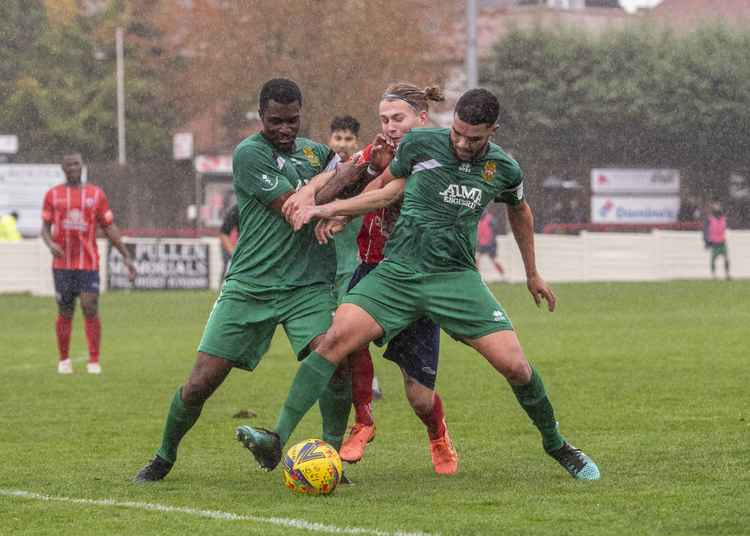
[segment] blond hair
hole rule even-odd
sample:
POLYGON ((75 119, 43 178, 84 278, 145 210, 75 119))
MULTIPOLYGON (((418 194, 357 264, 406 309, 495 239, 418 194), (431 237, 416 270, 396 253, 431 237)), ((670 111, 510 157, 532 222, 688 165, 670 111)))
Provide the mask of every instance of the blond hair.
POLYGON ((446 100, 440 87, 435 85, 426 87, 422 90, 413 84, 404 82, 397 82, 388 86, 381 100, 393 101, 394 100, 402 100, 411 106, 416 112, 429 111, 429 101, 440 102, 446 100))

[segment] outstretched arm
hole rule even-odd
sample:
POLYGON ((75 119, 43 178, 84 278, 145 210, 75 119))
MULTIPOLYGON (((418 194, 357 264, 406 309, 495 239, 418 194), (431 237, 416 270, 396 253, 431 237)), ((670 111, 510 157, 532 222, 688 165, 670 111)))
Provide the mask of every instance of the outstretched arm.
POLYGON ((112 223, 109 225, 102 227, 103 232, 111 242, 114 247, 121 253, 125 265, 128 271, 129 280, 132 281, 135 279, 137 272, 129 251, 122 242, 122 236, 120 231, 116 224, 112 223))
POLYGON ((538 307, 543 299, 547 301, 549 312, 555 311, 556 297, 551 289, 538 273, 535 262, 534 236, 533 229, 533 214, 528 204, 524 201, 516 205, 508 205, 508 216, 510 225, 521 254, 527 276, 527 286, 538 307))
POLYGON ((367 188, 365 192, 352 198, 336 200, 324 205, 304 207, 293 216, 293 227, 296 231, 313 219, 320 218, 330 218, 338 216, 354 216, 364 214, 373 210, 385 207, 399 200, 403 194, 406 179, 393 177, 388 169, 377 179, 383 188, 367 188))

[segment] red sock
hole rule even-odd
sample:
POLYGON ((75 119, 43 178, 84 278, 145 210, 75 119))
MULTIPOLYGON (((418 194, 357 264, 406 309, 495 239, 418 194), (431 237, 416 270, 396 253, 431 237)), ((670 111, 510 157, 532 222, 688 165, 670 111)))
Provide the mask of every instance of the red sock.
POLYGON ((95 363, 99 361, 101 330, 101 324, 98 316, 85 318, 85 332, 88 344, 89 352, 89 362, 95 363))
POLYGON ((62 361, 69 358, 69 348, 72 329, 72 318, 65 317, 59 314, 56 321, 56 331, 59 354, 59 360, 62 361))
POLYGON ((350 360, 352 375, 352 399, 355 410, 355 419, 357 423, 370 426, 374 424, 372 416, 371 406, 372 398, 372 383, 374 375, 374 370, 370 353, 368 348, 363 348, 350 356, 350 360))
POLYGON ((441 399, 437 392, 435 392, 432 412, 428 415, 418 415, 427 428, 428 435, 431 440, 437 439, 443 436, 446 431, 444 420, 444 413, 441 399))

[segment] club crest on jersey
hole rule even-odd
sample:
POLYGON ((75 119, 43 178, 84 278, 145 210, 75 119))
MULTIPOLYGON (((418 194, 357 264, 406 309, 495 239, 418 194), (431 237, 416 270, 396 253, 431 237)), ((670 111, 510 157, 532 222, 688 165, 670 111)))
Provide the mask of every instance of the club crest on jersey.
POLYGON ((318 157, 310 147, 304 147, 303 152, 309 163, 312 167, 316 168, 320 168, 321 165, 320 160, 318 157))
POLYGON ((491 182, 495 176, 496 170, 496 163, 493 161, 488 161, 485 165, 482 174, 483 179, 487 182, 491 182))
POLYGON ((469 208, 474 209, 481 205, 482 199, 482 192, 480 188, 472 187, 465 185, 451 184, 443 191, 439 193, 443 198, 444 203, 468 207, 469 208))
POLYGON ((464 162, 459 165, 458 171, 462 173, 471 173, 471 164, 468 162, 464 162))
POLYGON ((278 183, 278 176, 270 177, 263 173, 260 179, 261 190, 266 191, 271 191, 277 187, 278 183))

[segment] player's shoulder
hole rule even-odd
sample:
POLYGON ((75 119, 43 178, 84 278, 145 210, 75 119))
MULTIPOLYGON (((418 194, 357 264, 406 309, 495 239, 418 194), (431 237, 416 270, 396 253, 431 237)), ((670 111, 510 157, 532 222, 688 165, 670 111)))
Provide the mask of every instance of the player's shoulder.
POLYGON ((402 142, 410 142, 425 143, 429 144, 438 141, 445 141, 449 139, 450 133, 450 129, 444 128, 414 128, 404 136, 402 142))
POLYGON ((510 180, 511 182, 515 182, 522 178, 522 171, 520 166, 517 161, 498 145, 492 142, 490 142, 488 151, 485 157, 485 160, 494 162, 497 169, 497 173, 503 177, 510 180))
POLYGON ((235 159, 242 157, 246 157, 251 155, 256 156, 264 155, 271 156, 273 152, 273 148, 270 144, 260 133, 256 133, 247 137, 243 140, 235 147, 233 155, 235 159))
POLYGON ((88 183, 84 185, 84 191, 85 195, 105 195, 103 188, 95 184, 88 183))

